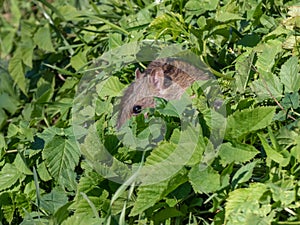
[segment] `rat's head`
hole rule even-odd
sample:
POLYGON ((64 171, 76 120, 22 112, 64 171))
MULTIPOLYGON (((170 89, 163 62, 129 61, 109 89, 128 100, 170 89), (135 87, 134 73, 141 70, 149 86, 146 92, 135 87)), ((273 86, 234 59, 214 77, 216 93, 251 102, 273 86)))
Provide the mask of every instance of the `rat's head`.
POLYGON ((170 59, 159 59, 161 60, 156 60, 150 63, 146 70, 142 73, 137 69, 135 73, 135 80, 126 90, 121 100, 119 107, 119 112, 117 124, 118 130, 124 123, 124 122, 132 116, 141 113, 142 110, 146 108, 155 106, 154 97, 159 97, 168 100, 175 99, 179 99, 182 95, 187 87, 188 87, 197 79, 208 79, 199 70, 189 64, 183 62, 170 59), (197 78, 197 75, 201 76, 197 78))
POLYGON ((128 87, 124 93, 119 106, 119 111, 117 125, 118 129, 124 124, 126 120, 133 116, 141 113, 143 109, 155 106, 154 97, 162 97, 163 90, 164 74, 162 68, 154 68, 150 70, 148 69, 143 73, 141 73, 138 68, 135 72, 135 81, 128 87))

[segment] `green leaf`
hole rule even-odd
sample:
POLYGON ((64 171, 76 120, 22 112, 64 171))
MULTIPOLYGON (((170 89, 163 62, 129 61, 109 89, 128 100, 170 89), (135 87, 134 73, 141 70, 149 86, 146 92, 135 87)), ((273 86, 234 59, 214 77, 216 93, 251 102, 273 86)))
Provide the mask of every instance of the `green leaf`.
POLYGON ((259 152, 256 148, 250 145, 237 143, 235 145, 231 145, 233 144, 228 142, 226 143, 224 143, 219 146, 219 155, 221 158, 222 165, 223 164, 229 164, 233 162, 238 163, 242 163, 250 160, 256 156, 259 152))
POLYGON ((253 183, 255 184, 250 184, 250 188, 245 188, 237 189, 229 193, 226 204, 225 209, 225 218, 226 224, 266 224, 264 225, 270 224, 273 220, 274 214, 270 213, 272 208, 271 209, 271 204, 267 202, 263 204, 259 201, 263 195, 268 189, 265 184, 257 183, 253 183))
POLYGON ((54 77, 52 73, 50 73, 45 76, 46 77, 48 78, 43 78, 39 80, 37 89, 35 97, 36 97, 36 102, 41 103, 46 103, 50 101, 54 93, 55 81, 54 77))
POLYGON ((53 188, 51 192, 42 196, 41 201, 41 207, 49 213, 54 214, 55 211, 67 203, 68 199, 66 192, 57 188, 53 188))
POLYGON ((10 188, 13 185, 19 180, 23 179, 24 177, 21 172, 17 169, 15 165, 8 163, 6 163, 0 172, 0 191, 10 188))
POLYGON ((14 165, 17 165, 17 169, 23 174, 28 175, 33 175, 32 171, 28 168, 28 165, 26 164, 25 157, 19 153, 16 157, 14 161, 14 165))
POLYGON ((255 161, 250 163, 249 163, 241 167, 234 175, 232 179, 232 183, 234 187, 235 186, 238 184, 246 182, 252 177, 253 171, 254 168, 257 163, 257 161, 255 161))
POLYGON ((179 217, 184 216, 184 213, 180 211, 175 208, 172 208, 168 207, 164 209, 163 209, 157 213, 153 216, 153 220, 154 220, 156 224, 159 224, 159 222, 164 221, 169 218, 175 217, 179 217))
POLYGON ((86 53, 85 51, 81 51, 76 54, 77 55, 72 56, 71 60, 71 64, 73 68, 77 71, 83 68, 87 63, 86 53))
POLYGON ((89 215, 85 215, 79 214, 81 215, 76 214, 69 217, 64 221, 63 221, 61 225, 75 225, 73 224, 80 225, 87 225, 85 224, 94 225, 99 225, 104 224, 105 220, 104 218, 96 218, 92 217, 89 215))
POLYGON ((51 175, 57 180, 58 180, 60 176, 62 176, 64 170, 68 170, 69 169, 74 170, 74 169, 77 164, 79 160, 80 152, 77 146, 77 143, 72 139, 68 139, 61 136, 54 136, 46 145, 43 151, 43 158, 45 161, 51 175))
POLYGON ((4 94, 0 94, 0 110, 1 108, 6 110, 10 113, 13 114, 17 111, 19 104, 18 100, 15 100, 17 99, 11 96, 7 94, 9 93, 2 93, 4 94))
POLYGON ((47 51, 48 52, 54 52, 55 50, 52 43, 51 38, 51 34, 49 24, 45 24, 44 26, 39 28, 38 30, 34 35, 33 39, 36 45, 43 50, 47 51))
POLYGON ((259 100, 263 101, 262 100, 275 98, 277 99, 282 97, 283 90, 283 86, 278 77, 272 73, 260 70, 260 77, 259 79, 252 82, 250 87, 257 95, 259 100))
POLYGON ((202 1, 194 0, 190 0, 185 4, 185 8, 189 15, 190 14, 195 15, 199 15, 204 13, 207 11, 215 10, 217 8, 219 0, 211 0, 213 1, 207 0, 202 1))
POLYGON ((147 209, 163 198, 165 196, 187 181, 187 172, 184 168, 181 171, 169 179, 155 184, 143 186, 140 186, 138 190, 137 198, 131 211, 129 215, 134 216, 142 213, 147 209))
POLYGON ((284 91, 285 93, 294 92, 298 92, 298 91, 300 88, 300 79, 298 59, 295 55, 294 57, 292 57, 283 64, 280 71, 280 77, 281 81, 284 85, 284 91))
POLYGON ((22 55, 20 49, 21 48, 18 48, 12 58, 10 59, 8 69, 11 76, 15 82, 24 94, 26 95, 26 90, 27 84, 26 86, 26 81, 24 73, 24 68, 22 60, 22 55))
POLYGON ((267 161, 273 161, 277 163, 281 166, 283 166, 283 167, 288 165, 290 160, 290 155, 286 150, 286 154, 284 154, 284 151, 282 152, 277 151, 270 146, 267 141, 262 135, 258 134, 258 136, 260 140, 268 158, 267 157, 267 161))
POLYGON ((182 128, 178 142, 178 144, 164 142, 157 147, 151 152, 150 156, 148 156, 144 167, 142 167, 139 176, 144 184, 150 184, 154 182, 158 182, 166 179, 177 173, 179 171, 186 165, 187 165, 196 151, 199 150, 198 142, 200 133, 201 132, 199 124, 195 127, 191 126, 192 122, 190 120, 191 124, 182 123, 182 128))
POLYGON ((15 29, 10 29, 9 32, 2 34, 0 45, 0 58, 4 58, 8 56, 9 55, 11 51, 13 46, 15 33, 15 29))
POLYGON ((239 15, 234 13, 221 11, 217 11, 216 16, 216 20, 221 22, 225 22, 235 20, 240 20, 244 18, 239 15))
POLYGON ((260 45, 255 48, 255 49, 257 52, 257 56, 258 58, 256 64, 257 68, 260 73, 264 71, 267 73, 272 72, 272 69, 275 63, 275 59, 277 55, 282 49, 281 47, 282 43, 277 39, 273 40, 271 40, 266 43, 260 45))
MULTIPOLYGON (((1 151, 0 159, 1 161, 2 155, 3 150, 6 150, 7 149, 7 145, 3 134, 1 132, 0 135, 0 153, 1 151)), ((1 117, 1 112, 0 115, 1 117)))
POLYGON ((249 133, 266 127, 271 124, 273 118, 275 114, 275 111, 276 107, 257 107, 259 108, 250 109, 246 109, 241 111, 237 111, 228 117, 225 137, 229 139, 236 138, 238 138, 243 135, 249 134, 249 133))
POLYGON ((122 84, 117 77, 113 76, 110 76, 108 79, 102 82, 96 86, 97 91, 98 95, 102 98, 104 98, 107 96, 113 97, 117 96, 121 96, 122 92, 123 88, 124 90, 125 85, 122 84))
POLYGON ((205 169, 200 169, 200 165, 195 165, 197 166, 193 166, 189 173, 189 181, 192 185, 193 188, 195 192, 199 193, 203 193, 207 194, 216 191, 221 187, 220 176, 217 171, 210 167, 206 167, 205 169))
POLYGON ((37 170, 39 176, 42 181, 48 181, 52 179, 52 178, 47 169, 46 166, 45 162, 44 161, 38 165, 37 170))
POLYGON ((10 193, 12 192, 10 191, 6 192, 1 192, 0 196, 1 208, 1 215, 11 224, 13 223, 11 223, 14 218, 14 212, 16 209, 16 205, 14 204, 13 203, 14 194, 10 193))
POLYGON ((237 61, 235 66, 237 75, 235 80, 236 86, 238 91, 242 93, 246 90, 250 74, 251 74, 252 69, 252 65, 254 57, 254 56, 253 52, 246 52, 242 54, 235 60, 237 61))

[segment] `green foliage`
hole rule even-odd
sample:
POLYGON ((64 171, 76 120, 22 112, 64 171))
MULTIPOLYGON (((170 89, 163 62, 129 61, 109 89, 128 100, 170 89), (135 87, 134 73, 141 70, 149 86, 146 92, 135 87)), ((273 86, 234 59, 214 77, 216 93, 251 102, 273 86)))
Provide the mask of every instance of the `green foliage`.
POLYGON ((185 0, 159 1, 141 0, 115 1, 37 0, 26 1, 16 0, 5 0, 1 2, 0 31, 0 214, 1 224, 179 224, 296 224, 300 219, 299 167, 300 151, 299 117, 300 113, 299 34, 300 22, 299 3, 295 1, 207 1, 185 0), (194 54, 192 60, 202 59, 216 80, 194 82, 182 99, 169 101, 156 98, 156 109, 146 109, 147 117, 140 115, 131 119, 118 132, 114 127, 117 119, 116 108, 123 90, 134 78, 133 74, 137 67, 145 67, 158 51, 162 57, 171 56, 187 48, 194 54), (162 48, 171 45, 175 43, 178 48, 162 48))

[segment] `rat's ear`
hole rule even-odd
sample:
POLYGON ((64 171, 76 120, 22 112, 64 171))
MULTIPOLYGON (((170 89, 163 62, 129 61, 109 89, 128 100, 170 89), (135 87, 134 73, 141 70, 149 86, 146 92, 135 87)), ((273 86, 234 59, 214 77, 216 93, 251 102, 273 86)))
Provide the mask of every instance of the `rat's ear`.
POLYGON ((164 72, 162 68, 154 68, 151 72, 149 77, 150 81, 151 84, 156 88, 160 90, 163 89, 164 81, 164 72))
POLYGON ((135 71, 135 79, 138 79, 142 77, 142 73, 140 71, 138 67, 135 71))

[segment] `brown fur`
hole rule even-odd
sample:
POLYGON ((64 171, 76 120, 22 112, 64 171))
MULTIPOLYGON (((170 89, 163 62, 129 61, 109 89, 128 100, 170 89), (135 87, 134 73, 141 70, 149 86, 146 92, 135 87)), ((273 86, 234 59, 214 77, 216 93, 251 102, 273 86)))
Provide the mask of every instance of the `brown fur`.
POLYGON ((118 115, 117 128, 119 129, 128 118, 135 114, 132 110, 134 105, 140 105, 142 109, 155 106, 154 99, 153 97, 158 97, 166 99, 166 100, 179 99, 187 88, 196 80, 205 80, 209 79, 208 75, 204 73, 204 72, 188 63, 181 60, 166 58, 168 59, 161 59, 151 62, 143 73, 136 71, 136 79, 125 91, 119 106, 120 110, 118 115))

